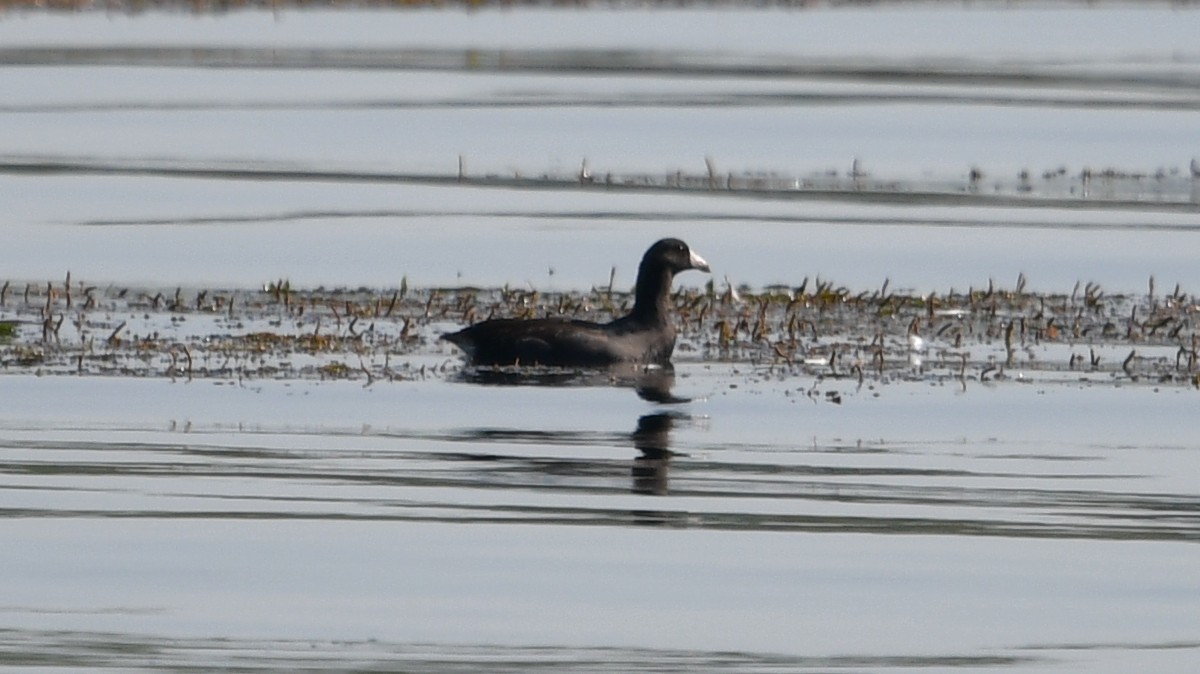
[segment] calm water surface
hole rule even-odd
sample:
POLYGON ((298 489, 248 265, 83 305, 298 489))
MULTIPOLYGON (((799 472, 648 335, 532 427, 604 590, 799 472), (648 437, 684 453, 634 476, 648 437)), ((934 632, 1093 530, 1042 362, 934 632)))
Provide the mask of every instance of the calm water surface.
MULTIPOLYGON (((866 382, 683 359, 674 392, 691 403, 652 404, 625 387, 484 386, 446 377, 400 382, 181 380, 5 374, 0 378, 0 665, 6 671, 776 671, 1192 672, 1200 647, 1200 454, 1192 431, 1196 389, 1109 377, 866 382)), ((298 285, 516 285, 559 290, 632 283, 637 254, 658 235, 682 235, 715 264, 717 282, 791 285, 819 275, 860 291, 882 286, 944 292, 1027 278, 1033 291, 1068 293, 1081 279, 1123 292, 1199 288, 1200 201, 1188 164, 1200 151, 1200 14, 1184 8, 1039 9, 1034 10, 414 12, 249 12, 220 16, 11 13, 0 18, 0 280, 116 284, 255 286, 282 277, 298 285)))
POLYGON ((255 285, 282 276, 306 285, 390 285, 399 283, 551 284, 572 289, 606 281, 614 264, 632 281, 631 253, 662 234, 684 234, 738 284, 798 283, 807 274, 875 287, 884 279, 928 291, 1026 277, 1056 290, 1082 279, 1139 291, 1153 273, 1161 283, 1200 286, 1193 258, 1200 210, 1188 163, 1200 153, 1199 12, 1162 8, 784 11, 244 12, 224 16, 11 14, 0 21, 0 190, 7 276, 34 280, 64 272, 109 281, 255 285))
POLYGON ((1195 443, 1180 420, 1194 408, 1194 392, 1172 389, 1018 385, 950 387, 898 383, 859 390, 854 383, 760 379, 724 366, 683 366, 676 393, 696 400, 661 407, 616 388, 494 387, 439 381, 371 385, 330 382, 175 383, 150 379, 7 377, 3 420, 3 578, 5 663, 162 668, 216 663, 284 670, 302 666, 349 670, 367 663, 425 671, 529 666, 544 659, 554 668, 583 671, 680 666, 704 671, 852 667, 869 670, 995 667, 1037 672, 1084 664, 1091 671, 1126 671, 1130 666, 1182 672, 1195 657, 1200 610, 1200 526, 1195 443))

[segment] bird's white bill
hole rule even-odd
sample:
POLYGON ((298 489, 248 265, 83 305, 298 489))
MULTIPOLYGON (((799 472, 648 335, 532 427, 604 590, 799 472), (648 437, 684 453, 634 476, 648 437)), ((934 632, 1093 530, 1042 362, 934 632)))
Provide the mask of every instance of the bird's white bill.
POLYGON ((691 268, 706 272, 710 271, 709 263, 693 251, 689 251, 689 261, 691 268))

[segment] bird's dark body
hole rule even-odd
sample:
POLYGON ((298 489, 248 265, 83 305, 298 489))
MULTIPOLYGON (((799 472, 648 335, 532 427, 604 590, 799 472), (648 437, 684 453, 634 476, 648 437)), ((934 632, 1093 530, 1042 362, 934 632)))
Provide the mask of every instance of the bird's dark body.
POLYGON ((659 330, 645 329, 628 321, 600 324, 577 320, 549 318, 536 320, 500 319, 484 322, 443 337, 461 348, 474 365, 489 365, 600 366, 628 362, 659 364, 669 362, 675 344, 675 331, 672 325, 662 325, 659 330))
POLYGON ((676 332, 670 315, 669 294, 674 274, 689 269, 708 271, 708 264, 677 239, 663 239, 647 250, 639 269, 634 307, 630 314, 605 324, 556 318, 534 319, 498 319, 486 321, 441 337, 462 349, 471 364, 490 366, 524 365, 601 367, 623 363, 668 365, 675 346, 676 332))

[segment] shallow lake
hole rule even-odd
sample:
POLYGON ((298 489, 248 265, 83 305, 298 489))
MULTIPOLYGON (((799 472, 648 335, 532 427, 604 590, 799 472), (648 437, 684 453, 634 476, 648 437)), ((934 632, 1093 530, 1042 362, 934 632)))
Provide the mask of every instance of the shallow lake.
POLYGON ((806 275, 874 288, 885 280, 925 291, 1014 282, 1020 272, 1042 291, 1067 289, 1078 280, 1142 291, 1153 274, 1162 286, 1200 287, 1195 257, 1200 197, 1188 165, 1200 152, 1197 13, 1186 8, 1149 7, 1000 9, 712 10, 324 11, 236 12, 220 16, 10 13, 0 20, 0 190, 6 278, 39 279, 65 273, 106 282, 256 285, 281 276, 303 285, 483 284, 526 283, 569 290, 605 282, 613 265, 625 284, 633 283, 631 254, 661 235, 682 233, 736 284, 798 283, 806 275))
POLYGON ((1090 671, 1184 671, 1195 655, 1200 524, 1194 478, 1200 460, 1185 422, 1195 406, 1195 391, 1078 387, 890 385, 877 395, 844 382, 821 386, 843 394, 838 404, 787 391, 810 381, 752 382, 729 367, 681 366, 677 393, 699 397, 690 404, 656 407, 619 388, 487 387, 449 381, 362 385, 336 382, 172 383, 163 380, 53 377, 9 380, 4 419, 4 652, 7 663, 163 668, 196 665, 453 670, 471 663, 480 668, 649 669, 677 666, 704 671, 848 667, 871 670, 1006 666, 1020 672, 1084 666, 1090 671))
MULTIPOLYGON (((793 10, 242 11, 222 15, 7 12, 0 20, 0 283, 0 505, 0 669, 7 671, 840 671, 1189 672, 1200 653, 1200 451, 1195 436, 1194 344, 1200 197, 1189 163, 1200 154, 1200 13, 1184 6, 906 8, 793 10), (981 337, 961 377, 943 362, 957 350, 932 334, 928 369, 853 376, 752 351, 720 356, 698 347, 678 353, 672 403, 645 399, 628 386, 483 384, 460 376, 453 350, 432 341, 361 355, 371 367, 407 368, 401 378, 319 378, 299 369, 264 377, 249 355, 233 370, 199 358, 206 339, 270 330, 316 335, 313 324, 262 314, 244 322, 202 313, 196 288, 257 288, 282 278, 299 287, 495 287, 582 292, 611 283, 627 289, 645 244, 664 234, 684 237, 714 265, 714 294, 832 281, 848 293, 961 293, 996 286, 1084 304, 1100 290, 1144 297, 1120 327, 1030 346, 1003 377, 984 375, 1005 337, 981 337), (195 310, 62 303, 62 340, 37 324, 38 290, 65 283, 71 287, 184 289, 195 310), (138 367, 84 370, 121 329, 131 352, 138 332, 166 335, 138 367), (1145 308, 1170 304, 1172 336, 1156 335, 1145 308), (1104 358, 1090 373, 1075 369, 1076 352, 1104 358)), ((901 354, 908 322, 876 329, 901 354)), ((693 272, 679 281, 694 289, 709 279, 693 272)))

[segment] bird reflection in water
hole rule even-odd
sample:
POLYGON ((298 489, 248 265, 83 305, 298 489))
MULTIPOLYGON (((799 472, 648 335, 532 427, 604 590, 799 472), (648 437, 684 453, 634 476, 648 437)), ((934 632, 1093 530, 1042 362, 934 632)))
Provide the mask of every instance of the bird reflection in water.
POLYGON ((637 428, 632 435, 633 445, 641 454, 633 460, 632 473, 633 484, 632 489, 635 493, 663 495, 669 493, 668 474, 669 463, 673 453, 670 449, 670 434, 674 421, 673 415, 665 413, 656 413, 642 416, 638 419, 637 428))
MULTIPOLYGON (((459 376, 462 381, 484 385, 521 386, 610 386, 630 388, 643 400, 662 405, 686 403, 692 399, 674 395, 675 374, 672 367, 615 366, 607 369, 578 370, 558 368, 529 368, 473 367, 464 369, 459 376)), ((657 412, 639 417, 636 428, 630 436, 634 447, 640 453, 634 459, 631 471, 633 493, 664 495, 669 493, 669 468, 672 457, 680 455, 670 450, 670 433, 677 419, 689 418, 679 413, 657 412)), ((643 524, 667 524, 673 517, 668 513, 648 511, 632 512, 636 521, 643 524)))
MULTIPOLYGON (((676 420, 681 415, 668 413, 654 413, 639 417, 636 430, 632 434, 633 445, 641 453, 634 460, 632 471, 633 484, 632 489, 635 493, 665 495, 669 492, 668 471, 671 457, 675 455, 670 448, 670 433, 676 420)), ((675 381, 674 371, 670 367, 644 372, 636 380, 634 386, 638 395, 645 400, 662 404, 672 404, 689 402, 690 398, 676 397, 672 391, 675 381)))
POLYGON ((663 404, 673 404, 689 402, 688 398, 675 397, 672 391, 675 381, 674 369, 668 366, 619 365, 601 369, 548 368, 538 367, 468 367, 459 372, 458 379, 465 382, 479 385, 577 387, 610 386, 634 389, 638 396, 647 401, 663 404))
MULTIPOLYGON (((685 415, 674 413, 656 413, 640 416, 636 429, 632 434, 632 441, 639 454, 633 461, 631 472, 633 493, 656 496, 665 496, 670 493, 669 474, 671 461, 676 456, 687 456, 671 450, 670 433, 677 421, 690 419, 685 415)), ((689 513, 672 510, 635 509, 629 512, 632 523, 641 526, 677 528, 691 526, 689 513)))

